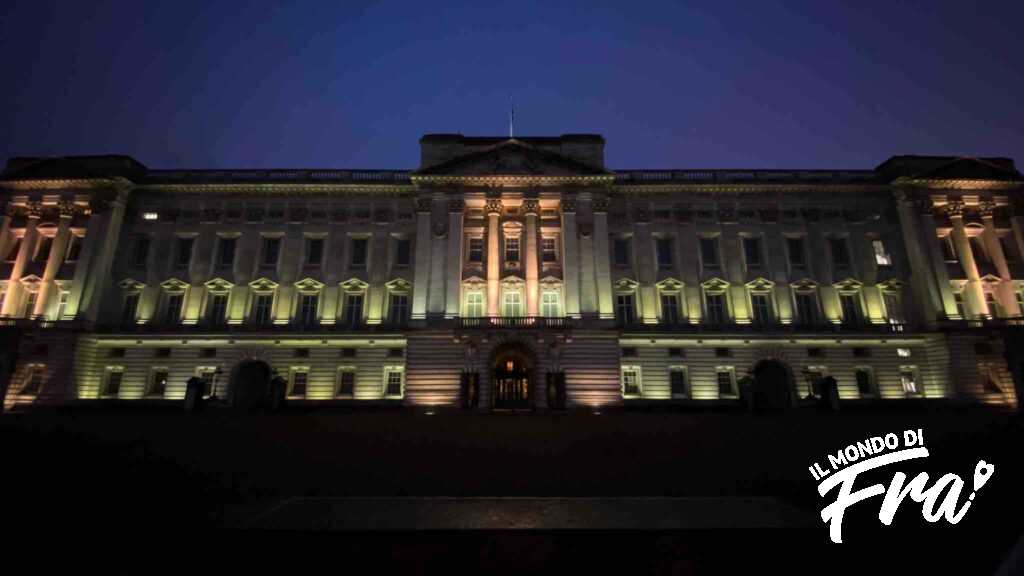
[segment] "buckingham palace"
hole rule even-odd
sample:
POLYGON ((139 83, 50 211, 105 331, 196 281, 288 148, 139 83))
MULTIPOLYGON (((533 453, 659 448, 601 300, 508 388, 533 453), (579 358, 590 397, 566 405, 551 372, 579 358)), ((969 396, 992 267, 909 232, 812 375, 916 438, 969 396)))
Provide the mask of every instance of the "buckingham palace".
POLYGON ((831 379, 842 403, 957 402, 1016 406, 1024 359, 1019 333, 1024 295, 1024 178, 1009 158, 894 156, 873 168, 841 170, 674 169, 634 170, 605 167, 603 136, 585 134, 517 138, 430 134, 420 138, 420 165, 413 170, 303 169, 151 169, 131 157, 114 155, 10 159, 0 178, 4 211, 0 235, 1 388, 6 409, 37 404, 182 402, 189 380, 201 380, 207 397, 226 398, 253 381, 282 381, 287 402, 299 405, 382 404, 479 410, 598 409, 635 406, 742 406, 746 401, 791 408, 816 401, 822 380, 831 379))

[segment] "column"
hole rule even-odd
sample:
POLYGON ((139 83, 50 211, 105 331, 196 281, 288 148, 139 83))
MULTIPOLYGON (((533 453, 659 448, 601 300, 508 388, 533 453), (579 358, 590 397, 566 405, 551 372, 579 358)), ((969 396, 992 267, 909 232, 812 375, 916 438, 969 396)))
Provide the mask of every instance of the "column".
POLYGON ((52 244, 44 270, 43 276, 33 314, 37 316, 44 315, 48 307, 48 302, 52 296, 53 289, 56 285, 54 281, 59 268, 65 258, 70 231, 70 223, 74 214, 74 205, 70 202, 63 201, 59 203, 59 220, 57 233, 52 244))
POLYGON ((0 259, 5 258, 7 255, 8 245, 7 240, 9 236, 10 228, 10 224, 17 210, 16 207, 8 203, 6 204, 2 218, 2 224, 0 224, 0 259))
MULTIPOLYGON (((943 299, 934 268, 928 265, 927 250, 936 244, 936 235, 929 239, 923 239, 919 228, 915 211, 905 192, 901 190, 896 192, 896 201, 903 239, 903 244, 907 253, 913 279, 911 285, 917 304, 917 309, 922 315, 923 320, 928 324, 935 322, 938 312, 945 311, 943 299)), ((931 199, 926 199, 929 215, 931 208, 931 199)), ((947 289, 950 284, 946 281, 947 289)))
POLYGON ((386 316, 387 290, 385 285, 388 280, 389 268, 389 248, 390 236, 388 232, 388 222, 377 222, 374 227, 373 234, 370 240, 372 244, 367 264, 369 268, 367 278, 370 285, 367 291, 367 325, 373 325, 381 324, 386 316))
POLYGON ((447 267, 446 305, 445 318, 452 318, 460 315, 461 305, 462 262, 463 250, 463 222, 464 200, 460 197, 449 199, 448 204, 449 221, 448 232, 447 267))
POLYGON ((637 256, 637 262, 634 268, 637 276, 639 297, 637 304, 640 318, 644 324, 656 324, 658 320, 657 315, 656 288, 655 288, 657 264, 655 260, 655 251, 654 240, 650 229, 649 212, 644 208, 639 210, 639 214, 635 221, 635 252, 637 256))
POLYGON ((431 208, 432 202, 429 197, 421 197, 416 200, 417 214, 416 237, 412 306, 412 319, 425 319, 426 315, 429 285, 431 245, 431 208))
POLYGON ((79 310, 88 321, 97 322, 105 288, 110 278, 111 267, 122 227, 126 201, 118 192, 110 192, 110 196, 93 198, 93 210, 101 212, 100 224, 93 230, 93 218, 91 217, 87 238, 92 237, 84 248, 92 246, 86 283, 83 289, 79 310))
POLYGON ((499 316, 500 283, 500 267, 499 222, 502 206, 501 198, 488 198, 485 207, 488 219, 487 282, 487 304, 488 316, 493 317, 499 316))
POLYGON ((614 319, 614 314, 610 270, 610 264, 609 237, 607 219, 608 200, 606 196, 599 196, 594 198, 593 207, 594 229, 593 233, 595 266, 595 280, 597 285, 598 307, 600 318, 607 319, 614 319))
POLYGON ((589 202, 591 217, 591 226, 579 225, 580 277, 580 311, 582 317, 595 317, 598 313, 597 291, 595 271, 594 250, 593 202, 590 193, 580 194, 580 199, 586 198, 589 202))
POLYGON ((938 311, 945 312, 946 317, 952 317, 958 313, 955 299, 950 281, 947 264, 939 244, 937 228, 935 222, 933 201, 929 198, 924 198, 915 203, 916 211, 919 215, 922 229, 918 242, 923 242, 932 263, 932 268, 941 302, 938 311))
POLYGON ((983 316, 989 314, 980 277, 963 222, 963 214, 964 206, 962 201, 949 201, 945 207, 953 225, 953 239, 959 258, 967 279, 967 284, 965 291, 968 313, 973 316, 983 316))
POLYGON ((563 275, 565 294, 565 315, 577 318, 580 316, 579 299, 579 257, 576 224, 576 197, 564 196, 561 201, 562 221, 562 227, 561 232, 563 248, 563 275))
POLYGON ((994 221, 994 202, 986 201, 981 203, 979 207, 983 219, 984 229, 984 240, 988 251, 991 256, 1001 280, 999 287, 999 301, 1006 316, 1019 316, 1021 312, 1015 293, 1012 279, 1003 249, 996 232, 994 221))
POLYGON ((526 220, 524 246, 525 252, 524 259, 525 269, 524 273, 526 284, 526 316, 539 316, 539 277, 538 260, 537 221, 539 214, 539 201, 535 198, 525 198, 521 207, 526 220))
POLYGON ((14 316, 19 313, 19 309, 22 298, 20 280, 27 264, 32 254, 37 233, 36 229, 41 215, 41 205, 37 202, 31 202, 27 207, 27 215, 26 230, 23 238, 9 279, 7 295, 4 301, 2 313, 5 316, 14 316))
MULTIPOLYGON (((436 228, 431 231, 431 244, 429 289, 427 307, 427 315, 444 315, 446 308, 445 291, 446 277, 445 279, 447 246, 446 239, 447 229, 445 221, 446 214, 432 212, 431 219, 431 226, 436 224, 436 228)), ((433 204, 433 210, 440 212, 447 212, 445 207, 439 200, 433 204)), ((442 200, 440 196, 436 199, 442 200)))

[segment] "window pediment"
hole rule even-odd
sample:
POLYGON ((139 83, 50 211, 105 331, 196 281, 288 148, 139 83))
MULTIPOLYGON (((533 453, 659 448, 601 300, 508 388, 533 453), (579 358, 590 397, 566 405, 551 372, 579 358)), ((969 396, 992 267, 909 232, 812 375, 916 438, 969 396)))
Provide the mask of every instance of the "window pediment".
POLYGON ((981 282, 985 284, 994 285, 1001 283, 1002 279, 992 274, 986 274, 980 278, 981 282))
POLYGON ((164 291, 172 293, 180 293, 185 291, 189 286, 189 284, 177 278, 171 278, 160 284, 160 286, 164 291))
POLYGON ((862 283, 852 278, 848 278, 839 282, 838 282, 833 285, 838 292, 847 294, 859 292, 863 286, 862 283))
POLYGON ((759 277, 747 283, 746 286, 751 292, 770 292, 774 286, 775 283, 762 277, 759 277))
POLYGON ((905 283, 897 279, 889 279, 879 284, 879 288, 887 292, 896 292, 900 291, 905 287, 905 283))
POLYGON ((553 276, 547 276, 539 281, 539 285, 542 290, 561 290, 563 283, 561 279, 553 276))
POLYGON ((138 281, 128 278, 130 279, 125 279, 118 283, 119 288, 125 291, 140 291, 144 289, 146 285, 138 281))
POLYGON ((501 282, 502 287, 506 289, 517 289, 523 286, 525 283, 523 279, 516 276, 506 276, 501 282))
POLYGON ((278 284, 267 278, 263 277, 249 283, 249 286, 252 291, 257 293, 261 292, 265 293, 274 291, 278 286, 278 284))
POLYGON ((25 276, 20 279, 20 282, 23 286, 23 288, 30 292, 36 292, 40 287, 42 283, 42 279, 38 276, 33 274, 31 275, 25 276))
POLYGON ((639 284, 634 280, 627 278, 622 278, 614 283, 613 288, 616 292, 632 292, 636 290, 639 284))
POLYGON ((404 279, 400 278, 396 278, 386 283, 385 286, 389 292, 396 293, 401 293, 410 292, 412 287, 411 283, 404 279))
POLYGON ((656 284, 657 288, 662 292, 677 292, 682 289, 685 285, 683 282, 674 278, 665 278, 656 284))
POLYGON ((368 287, 367 283, 357 278, 352 278, 339 284, 343 291, 347 293, 357 293, 365 291, 368 287))
POLYGON ((729 283, 721 278, 714 277, 707 280, 701 284, 705 291, 712 292, 724 292, 729 287, 729 283))
POLYGON ((819 285, 816 282, 810 279, 804 278, 790 284, 791 287, 794 291, 806 293, 815 291, 819 285))
POLYGON ((312 278, 308 277, 295 283, 295 287, 299 293, 310 294, 319 292, 324 288, 324 284, 312 278))
POLYGON ((478 276, 471 276, 463 281, 464 289, 475 291, 484 289, 486 285, 486 281, 478 276))
POLYGON ((214 278, 204 283, 204 285, 211 294, 224 294, 230 291, 234 287, 232 283, 222 278, 214 278))
POLYGON ((502 224, 502 229, 503 233, 507 236, 519 236, 524 228, 521 223, 514 221, 508 221, 502 224))

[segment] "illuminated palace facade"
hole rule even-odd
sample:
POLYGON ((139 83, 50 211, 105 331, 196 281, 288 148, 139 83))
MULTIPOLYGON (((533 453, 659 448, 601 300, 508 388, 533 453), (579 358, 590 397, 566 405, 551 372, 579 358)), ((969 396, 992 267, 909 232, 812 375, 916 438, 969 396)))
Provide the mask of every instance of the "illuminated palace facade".
POLYGON ((611 170, 604 166, 604 139, 595 135, 505 138, 436 134, 421 138, 421 164, 417 170, 151 170, 127 156, 13 158, 0 179, 6 207, 0 232, 0 295, 4 345, 0 367, 5 405, 110 401, 180 402, 193 375, 206 381, 208 393, 223 397, 254 366, 285 379, 289 403, 461 406, 479 410, 572 408, 661 404, 740 404, 748 395, 789 406, 808 402, 822 377, 834 377, 843 403, 940 399, 1015 406, 1021 360, 1011 347, 1024 301, 1024 179, 1009 159, 897 156, 869 170, 611 170))

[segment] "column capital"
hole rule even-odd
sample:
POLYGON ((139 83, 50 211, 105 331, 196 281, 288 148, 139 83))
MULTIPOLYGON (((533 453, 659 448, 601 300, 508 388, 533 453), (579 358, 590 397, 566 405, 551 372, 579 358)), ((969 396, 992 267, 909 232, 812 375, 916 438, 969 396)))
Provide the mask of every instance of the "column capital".
POLYGON ((964 214, 965 206, 963 201, 959 200, 950 200, 944 207, 944 212, 951 218, 962 218, 964 214))
POLYGON ((58 207, 59 215, 61 219, 69 219, 73 218, 76 212, 76 207, 74 203, 69 201, 58 201, 58 207))
POLYGON ((979 207, 978 208, 981 216, 986 219, 990 219, 993 218, 996 206, 995 202, 990 200, 986 200, 979 203, 979 207))
POLYGON ((26 204, 26 209, 28 218, 33 219, 40 219, 43 211, 42 206, 40 202, 30 202, 26 204))
POLYGON ((416 199, 416 211, 420 213, 430 213, 432 208, 432 198, 428 196, 421 196, 416 199))
POLYGON ((594 213, 606 213, 608 209, 609 204, 609 200, 607 196, 602 194, 598 194, 593 196, 592 207, 594 213))
POLYGON ((463 212, 465 205, 464 198, 458 197, 456 198, 450 198, 448 201, 448 210, 450 214, 459 213, 463 212))
POLYGON ((502 210, 503 205, 501 198, 497 197, 490 197, 486 199, 485 210, 488 215, 500 215, 502 210))
POLYGON ((576 213, 576 200, 575 196, 563 196, 560 201, 562 213, 576 213))
POLYGON ((525 198, 522 203, 522 211, 524 215, 531 216, 536 216, 539 214, 540 210, 539 200, 536 198, 525 198))

